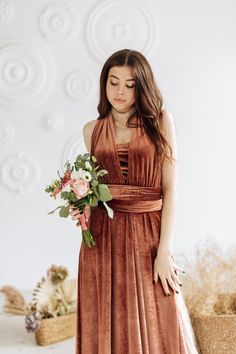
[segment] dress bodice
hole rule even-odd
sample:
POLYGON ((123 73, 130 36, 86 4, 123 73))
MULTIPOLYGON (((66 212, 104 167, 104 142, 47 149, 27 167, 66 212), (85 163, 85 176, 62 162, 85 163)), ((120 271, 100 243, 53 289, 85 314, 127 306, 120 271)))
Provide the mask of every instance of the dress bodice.
POLYGON ((152 141, 150 139, 144 128, 143 118, 135 115, 132 121, 131 136, 130 142, 123 144, 116 144, 116 140, 114 123, 111 111, 107 116, 98 119, 93 131, 91 138, 91 154, 95 156, 97 160, 97 164, 100 168, 108 171, 108 173, 103 176, 101 176, 100 181, 106 184, 139 186, 144 187, 156 187, 161 189, 161 165, 159 156, 152 141))

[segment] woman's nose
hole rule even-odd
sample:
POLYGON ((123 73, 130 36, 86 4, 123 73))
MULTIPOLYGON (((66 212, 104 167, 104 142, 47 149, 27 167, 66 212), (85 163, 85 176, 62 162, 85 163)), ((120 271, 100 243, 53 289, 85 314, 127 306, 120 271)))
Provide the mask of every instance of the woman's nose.
POLYGON ((121 86, 118 90, 118 94, 124 94, 124 90, 121 86))

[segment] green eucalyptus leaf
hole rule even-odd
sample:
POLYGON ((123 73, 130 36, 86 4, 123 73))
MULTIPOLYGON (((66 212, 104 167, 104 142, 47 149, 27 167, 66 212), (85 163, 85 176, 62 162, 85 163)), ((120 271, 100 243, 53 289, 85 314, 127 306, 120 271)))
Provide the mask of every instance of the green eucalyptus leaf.
POLYGON ((53 192, 54 188, 53 188, 50 186, 49 186, 45 189, 45 193, 46 192, 48 193, 53 192))
POLYGON ((73 191, 68 192, 64 191, 62 192, 61 193, 61 198, 65 200, 68 200, 69 203, 73 203, 77 201, 77 197, 75 195, 73 191))
POLYGON ((46 213, 48 214, 52 214, 58 209, 62 207, 63 206, 60 206, 56 208, 50 212, 46 213))
POLYGON ((93 206, 97 206, 98 204, 98 200, 100 199, 95 196, 97 195, 92 194, 94 195, 91 195, 89 200, 88 205, 93 206))
POLYGON ((65 218, 69 216, 69 210, 70 212, 69 206, 64 206, 62 207, 61 208, 59 214, 60 216, 65 218))
POLYGON ((102 201, 108 201, 112 199, 112 196, 109 190, 107 185, 105 184, 99 184, 98 186, 98 190, 101 202, 102 201))
POLYGON ((95 195, 99 200, 100 197, 99 193, 96 188, 97 187, 91 187, 91 189, 95 195))
POLYGON ((94 187, 96 187, 98 185, 98 181, 95 179, 94 178, 91 182, 91 186, 94 187))

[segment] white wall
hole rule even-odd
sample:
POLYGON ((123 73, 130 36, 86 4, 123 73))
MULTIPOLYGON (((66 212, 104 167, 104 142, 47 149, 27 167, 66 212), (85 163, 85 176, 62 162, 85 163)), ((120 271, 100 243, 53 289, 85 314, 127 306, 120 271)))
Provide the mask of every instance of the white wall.
POLYGON ((57 169, 62 170, 63 162, 85 148, 82 142, 82 127, 85 122, 97 118, 98 86, 100 71, 105 60, 115 50, 128 47, 142 51, 151 63, 158 83, 165 98, 167 108, 172 114, 176 122, 179 159, 179 197, 174 242, 175 252, 191 252, 202 239, 212 236, 225 247, 234 243, 235 228, 234 219, 235 185, 235 112, 234 97, 236 77, 235 15, 236 5, 232 0, 198 1, 189 0, 129 1, 74 1, 60 2, 61 8, 52 1, 0 0, 0 161, 1 171, 0 194, 1 241, 0 248, 0 286, 10 284, 20 288, 32 288, 52 263, 67 266, 72 277, 76 277, 81 236, 73 221, 61 219, 56 215, 47 215, 57 204, 44 191, 45 186, 55 177, 57 169))

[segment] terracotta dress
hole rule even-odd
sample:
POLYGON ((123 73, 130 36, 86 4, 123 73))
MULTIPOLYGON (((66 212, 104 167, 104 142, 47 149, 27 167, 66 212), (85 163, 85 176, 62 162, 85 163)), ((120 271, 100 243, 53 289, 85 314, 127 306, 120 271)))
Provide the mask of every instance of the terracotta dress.
POLYGON ((153 284, 153 267, 158 245, 161 219, 162 198, 161 179, 161 167, 153 144, 145 132, 141 121, 135 116, 135 122, 141 125, 132 129, 132 137, 130 143, 117 145, 115 141, 115 128, 111 111, 106 118, 98 120, 93 131, 91 139, 91 154, 95 155, 101 168, 107 169, 108 174, 102 177, 102 181, 108 185, 114 199, 107 204, 114 210, 113 220, 109 217, 103 204, 93 207, 90 222, 90 229, 96 241, 96 246, 90 248, 81 244, 79 256, 78 279, 77 325, 76 336, 76 354, 196 354, 195 340, 187 311, 181 292, 177 294, 172 291, 170 296, 166 296, 160 282, 153 284))

